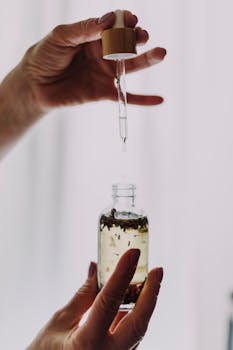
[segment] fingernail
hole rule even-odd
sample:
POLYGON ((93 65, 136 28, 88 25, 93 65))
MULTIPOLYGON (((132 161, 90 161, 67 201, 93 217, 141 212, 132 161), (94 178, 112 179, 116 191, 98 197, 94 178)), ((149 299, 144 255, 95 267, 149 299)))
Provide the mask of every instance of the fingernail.
POLYGON ((137 263, 139 259, 140 255, 140 250, 138 249, 133 249, 131 254, 130 259, 131 264, 135 266, 137 263))
POLYGON ((99 24, 103 23, 107 21, 113 16, 114 12, 110 12, 104 15, 100 18, 99 18, 98 22, 99 24))
POLYGON ((165 48, 159 48, 161 47, 157 48, 160 50, 161 57, 166 57, 164 56, 168 53, 167 52, 165 48))
POLYGON ((136 23, 138 23, 138 17, 135 15, 133 15, 134 18, 136 23))
POLYGON ((144 29, 143 31, 146 35, 149 39, 149 34, 147 30, 144 29))
POLYGON ((162 282, 163 276, 163 268, 161 267, 160 266, 157 270, 157 278, 160 283, 162 282))
POLYGON ((96 270, 96 264, 93 262, 91 262, 89 266, 88 273, 88 278, 91 278, 94 274, 96 270))

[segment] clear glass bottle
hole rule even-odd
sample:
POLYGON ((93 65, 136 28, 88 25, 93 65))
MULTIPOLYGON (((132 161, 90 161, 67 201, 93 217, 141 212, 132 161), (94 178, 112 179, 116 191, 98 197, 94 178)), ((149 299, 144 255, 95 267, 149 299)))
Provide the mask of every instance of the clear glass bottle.
POLYGON ((101 289, 108 279, 114 270, 120 258, 128 249, 135 248, 140 249, 141 253, 136 271, 124 298, 120 310, 128 310, 132 309, 138 297, 143 286, 148 273, 148 219, 143 211, 135 207, 135 186, 131 184, 114 184, 112 187, 113 204, 102 212, 99 221, 98 250, 98 280, 99 288, 101 289))

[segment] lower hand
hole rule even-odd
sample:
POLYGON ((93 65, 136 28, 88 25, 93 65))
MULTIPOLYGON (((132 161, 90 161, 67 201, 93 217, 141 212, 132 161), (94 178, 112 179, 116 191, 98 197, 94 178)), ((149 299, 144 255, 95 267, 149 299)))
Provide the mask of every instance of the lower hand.
POLYGON ((69 303, 55 314, 27 350, 128 350, 136 347, 142 339, 147 329, 149 321, 155 307, 163 275, 163 268, 157 268, 150 271, 144 287, 134 308, 130 313, 117 312, 122 301, 125 292, 135 272, 140 252, 136 249, 131 249, 123 255, 110 279, 98 295, 97 279, 96 272, 96 263, 91 263, 89 270, 89 276, 86 282, 69 303), (79 326, 82 316, 92 306, 87 320, 83 325, 79 326))

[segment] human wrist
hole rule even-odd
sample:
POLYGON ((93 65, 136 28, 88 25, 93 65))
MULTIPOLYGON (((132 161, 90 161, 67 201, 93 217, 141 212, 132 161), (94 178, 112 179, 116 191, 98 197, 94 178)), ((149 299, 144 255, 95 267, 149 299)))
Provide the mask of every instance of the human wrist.
POLYGON ((8 75, 7 75, 0 85, 0 159, 4 157, 12 147, 26 132, 29 128, 39 120, 46 111, 41 109, 36 101, 33 92, 23 74, 19 63, 8 75))
POLYGON ((6 76, 0 85, 0 135, 5 138, 12 137, 19 135, 25 131, 29 127, 39 119, 46 111, 41 108, 37 102, 30 85, 27 80, 24 76, 20 64, 19 64, 6 76))
POLYGON ((31 86, 29 79, 26 75, 22 68, 22 64, 20 62, 13 70, 9 72, 0 85, 0 94, 1 102, 4 104, 5 108, 9 108, 11 112, 10 114, 14 114, 17 120, 17 115, 20 119, 20 114, 24 115, 25 119, 27 119, 29 123, 36 119, 48 111, 41 107, 38 102, 31 86), (17 106, 18 110, 15 108, 17 106))

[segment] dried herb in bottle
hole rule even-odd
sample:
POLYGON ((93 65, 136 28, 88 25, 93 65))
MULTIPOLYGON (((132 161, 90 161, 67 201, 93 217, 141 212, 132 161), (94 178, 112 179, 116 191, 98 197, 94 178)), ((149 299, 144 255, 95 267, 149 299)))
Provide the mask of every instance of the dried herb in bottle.
POLYGON ((135 248, 140 249, 141 253, 137 268, 129 287, 125 294, 120 310, 130 310, 134 305, 143 287, 148 271, 148 218, 142 210, 136 209, 135 204, 135 186, 130 184, 117 184, 113 186, 113 203, 111 207, 103 212, 100 217, 99 222, 98 253, 98 280, 99 288, 101 289, 108 279, 114 270, 120 258, 128 249, 135 248))

